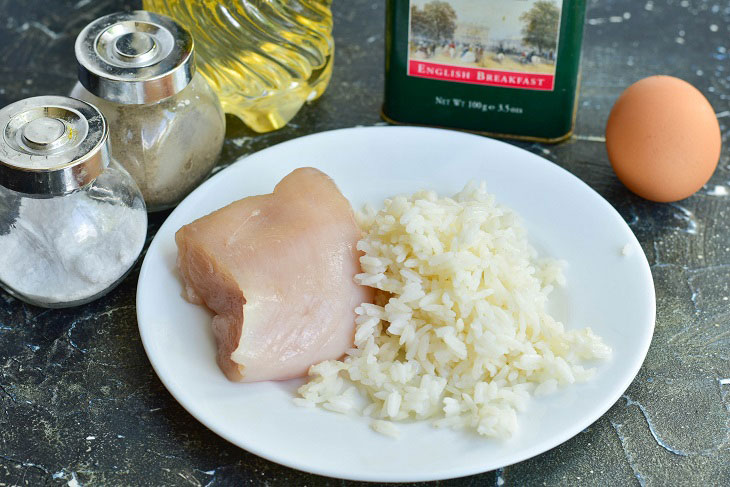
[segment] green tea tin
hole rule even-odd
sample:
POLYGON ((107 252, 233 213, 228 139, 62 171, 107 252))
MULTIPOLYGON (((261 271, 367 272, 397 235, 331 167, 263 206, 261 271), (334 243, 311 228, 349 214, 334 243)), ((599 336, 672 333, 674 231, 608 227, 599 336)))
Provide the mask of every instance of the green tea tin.
POLYGON ((586 0, 388 0, 386 19, 386 78, 383 117, 390 122, 457 128, 496 136, 552 142, 564 140, 572 134, 579 81, 580 56, 586 0))

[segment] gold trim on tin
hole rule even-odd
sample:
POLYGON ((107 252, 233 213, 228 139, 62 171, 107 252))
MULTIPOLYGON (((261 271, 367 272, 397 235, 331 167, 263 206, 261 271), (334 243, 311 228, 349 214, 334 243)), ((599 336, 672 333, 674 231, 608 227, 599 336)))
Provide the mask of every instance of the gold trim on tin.
POLYGON ((573 109, 571 127, 569 132, 561 136, 554 138, 541 138, 541 137, 506 134, 492 132, 471 130, 445 126, 422 124, 402 122, 396 121, 385 114, 383 106, 381 106, 380 114, 382 119, 389 123, 397 125, 404 125, 424 127, 430 127, 460 131, 485 136, 514 140, 536 142, 551 144, 556 144, 570 139, 574 133, 578 109, 578 103, 582 78, 582 63, 579 67, 573 109))
POLYGON ((514 140, 538 142, 553 144, 565 141, 573 136, 575 121, 575 111, 570 131, 566 134, 555 138, 543 138, 531 136, 516 135, 482 131, 471 130, 445 126, 422 124, 402 122, 397 121, 387 116, 381 106, 380 115, 386 122, 397 125, 403 125, 425 127, 430 127, 460 131, 480 135, 514 140))

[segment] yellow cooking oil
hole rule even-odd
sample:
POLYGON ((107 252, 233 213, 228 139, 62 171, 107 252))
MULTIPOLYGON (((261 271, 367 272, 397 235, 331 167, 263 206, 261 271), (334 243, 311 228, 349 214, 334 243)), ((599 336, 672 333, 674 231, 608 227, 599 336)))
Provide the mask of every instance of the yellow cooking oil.
POLYGON ((144 9, 172 17, 191 31, 194 38, 197 68, 215 89, 226 112, 239 117, 252 129, 258 132, 266 132, 281 128, 293 118, 305 102, 316 99, 325 91, 332 74, 334 47, 332 28, 331 0, 143 0, 144 9))

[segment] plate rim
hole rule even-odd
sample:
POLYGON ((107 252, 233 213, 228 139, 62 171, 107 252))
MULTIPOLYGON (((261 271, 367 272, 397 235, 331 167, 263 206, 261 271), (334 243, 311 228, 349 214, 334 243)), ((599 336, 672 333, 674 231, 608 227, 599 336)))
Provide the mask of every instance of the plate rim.
POLYGON ((374 482, 417 482, 443 480, 473 475, 516 464, 552 450, 575 436, 602 417, 622 396, 635 379, 643 364, 650 348, 656 324, 656 294, 654 280, 647 257, 634 233, 618 211, 603 196, 577 176, 561 166, 530 151, 497 139, 453 130, 412 126, 357 126, 313 133, 290 139, 240 157, 229 165, 212 175, 184 198, 159 227, 145 254, 140 270, 136 291, 135 308, 139 331, 144 350, 155 373, 172 397, 194 418, 208 429, 235 446, 277 464, 312 474, 347 480, 374 482), (155 354, 150 352, 142 322, 144 309, 140 304, 144 299, 140 292, 141 284, 149 271, 148 257, 153 249, 161 245, 160 237, 171 223, 175 214, 181 212, 180 208, 186 200, 206 191, 206 187, 225 176, 229 169, 251 157, 285 145, 299 144, 302 140, 363 131, 387 131, 447 133, 451 136, 479 139, 485 143, 507 146, 509 151, 519 152, 536 162, 538 158, 562 177, 566 176, 589 193, 621 222, 628 232, 641 257, 641 272, 651 285, 647 289, 649 306, 650 322, 643 333, 641 351, 634 359, 630 371, 616 388, 617 394, 611 394, 611 399, 582 420, 576 423, 576 427, 564 430, 558 435, 553 435, 548 443, 539 447, 531 446, 515 461, 496 467, 485 468, 475 464, 468 468, 443 468, 425 475, 378 475, 376 471, 366 475, 343 475, 331 468, 303 464, 297 461, 278 457, 257 447, 256 443, 243 445, 241 441, 194 412, 195 408, 184 396, 176 394, 174 385, 166 375, 160 372, 158 359, 155 354))

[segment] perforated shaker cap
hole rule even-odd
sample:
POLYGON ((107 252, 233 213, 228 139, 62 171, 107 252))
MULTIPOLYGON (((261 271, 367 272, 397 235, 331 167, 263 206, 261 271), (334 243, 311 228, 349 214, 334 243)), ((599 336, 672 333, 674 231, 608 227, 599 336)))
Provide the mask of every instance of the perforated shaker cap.
POLYGON ((195 71, 193 38, 189 31, 169 17, 145 11, 115 13, 96 19, 85 27, 76 39, 75 52, 78 64, 79 81, 89 91, 98 97, 122 104, 146 104, 153 103, 178 93, 188 85, 195 71))
POLYGON ((12 190, 35 195, 56 195, 68 193, 94 181, 109 164, 108 129, 106 120, 97 108, 85 102, 71 98, 58 96, 39 96, 18 101, 0 109, 0 185, 12 190))

